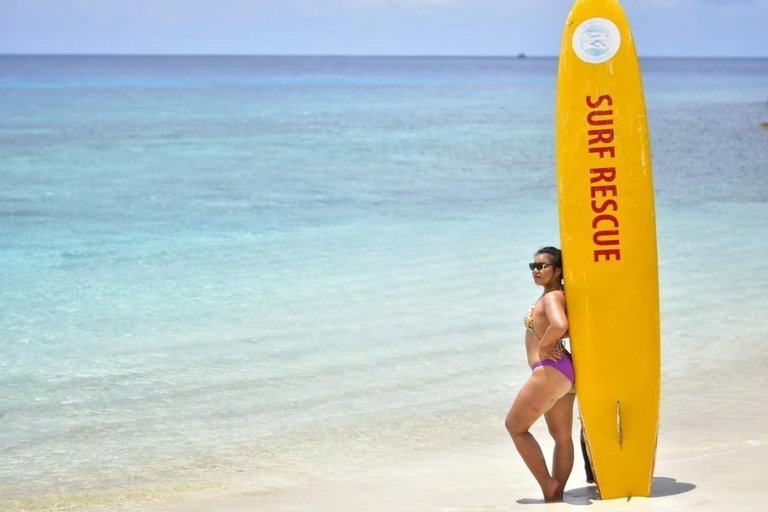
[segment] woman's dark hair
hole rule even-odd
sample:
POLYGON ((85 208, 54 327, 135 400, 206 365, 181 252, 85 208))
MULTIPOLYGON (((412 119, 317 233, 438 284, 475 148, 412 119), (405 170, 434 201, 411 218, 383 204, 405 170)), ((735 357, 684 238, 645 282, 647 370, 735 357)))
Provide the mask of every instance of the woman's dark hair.
POLYGON ((536 255, 545 254, 550 256, 550 263, 556 268, 562 269, 562 260, 561 253, 560 249, 553 247, 548 246, 542 248, 537 251, 536 255))

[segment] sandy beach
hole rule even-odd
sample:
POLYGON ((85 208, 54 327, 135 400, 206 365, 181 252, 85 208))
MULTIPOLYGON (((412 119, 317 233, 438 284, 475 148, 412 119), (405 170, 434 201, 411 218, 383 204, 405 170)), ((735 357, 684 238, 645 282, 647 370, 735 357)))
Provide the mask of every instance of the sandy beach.
MULTIPOLYGON (((768 492, 762 481, 768 469, 768 437, 765 401, 754 393, 765 386, 766 376, 758 372, 738 373, 746 366, 736 361, 715 371, 715 367, 698 366, 720 376, 717 392, 699 391, 695 400, 691 400, 685 374, 667 378, 655 475, 651 497, 601 501, 594 485, 585 483, 583 461, 577 443, 574 470, 568 483, 564 503, 543 503, 535 482, 503 431, 503 415, 478 419, 489 429, 499 428, 498 442, 464 450, 426 451, 407 460, 359 464, 352 458, 346 471, 325 477, 317 475, 294 475, 299 483, 271 489, 244 481, 237 486, 191 494, 181 498, 122 505, 119 510, 178 512, 314 511, 321 512, 468 512, 514 510, 533 510, 563 511, 593 505, 594 510, 655 511, 692 510, 718 512, 725 510, 752 511, 764 510, 768 492)), ((540 420, 532 429, 549 460, 553 445, 540 420)), ((578 443, 576 425, 573 439, 578 443)))
MULTIPOLYGON (((601 501, 594 487, 585 483, 579 456, 563 503, 545 503, 541 500, 535 483, 517 457, 511 444, 500 443, 475 452, 435 454, 417 461, 371 468, 338 480, 317 479, 300 488, 291 488, 272 493, 250 493, 246 490, 220 495, 200 495, 175 503, 156 503, 150 508, 135 508, 155 511, 305 511, 342 512, 363 511, 378 512, 411 511, 437 512, 523 510, 565 511, 582 506, 595 506, 594 510, 659 511, 695 510, 712 512, 726 510, 753 511, 763 510, 768 492, 762 484, 762 476, 768 468, 768 446, 747 447, 725 452, 682 457, 663 453, 659 454, 651 498, 601 501)), ((545 440, 543 448, 550 448, 545 440)))
MULTIPOLYGON (((668 453, 659 453, 651 498, 600 501, 595 487, 585 482, 579 454, 563 503, 543 503, 534 482, 509 443, 500 444, 465 453, 439 453, 402 463, 370 467, 337 479, 312 478, 298 487, 288 487, 273 492, 248 490, 247 486, 194 493, 169 499, 125 501, 103 497, 90 506, 81 502, 73 508, 62 500, 54 510, 124 510, 154 512, 189 512, 306 511, 329 512, 469 512, 515 510, 565 511, 584 506, 594 506, 594 510, 651 511, 673 511, 688 510, 719 512, 724 510, 763 511, 768 493, 761 480, 768 469, 768 445, 749 446, 724 452, 684 456, 668 453)), ((4 510, 41 510, 42 501, 30 508, 21 503, 4 510)), ((544 449, 551 447, 542 436, 544 449)))
MULTIPOLYGON (((503 430, 503 413, 477 418, 478 432, 498 432, 491 442, 478 443, 471 438, 443 450, 417 443, 408 455, 365 457, 363 453, 345 452, 334 444, 334 461, 281 472, 244 473, 237 480, 204 482, 161 489, 126 487, 114 491, 4 502, 0 510, 17 512, 45 510, 179 512, 313 511, 318 512, 467 512, 514 510, 565 511, 584 506, 595 506, 594 510, 651 511, 690 510, 716 512, 727 510, 750 511, 764 510, 768 492, 762 481, 768 469, 767 407, 760 391, 767 385, 765 372, 754 370, 763 364, 759 356, 748 363, 737 359, 709 364, 695 360, 696 369, 717 376, 718 386, 701 390, 700 382, 688 379, 685 372, 665 378, 657 462, 651 497, 601 501, 594 485, 586 484, 578 441, 578 426, 574 426, 576 458, 563 503, 544 503, 535 482, 503 430)), ((532 429, 549 460, 553 445, 541 420, 532 429)), ((370 438, 370 445, 391 446, 392 439, 370 438)), ((432 428, 451 428, 451 424, 435 423, 432 428)), ((403 438, 402 445, 414 441, 403 438)))

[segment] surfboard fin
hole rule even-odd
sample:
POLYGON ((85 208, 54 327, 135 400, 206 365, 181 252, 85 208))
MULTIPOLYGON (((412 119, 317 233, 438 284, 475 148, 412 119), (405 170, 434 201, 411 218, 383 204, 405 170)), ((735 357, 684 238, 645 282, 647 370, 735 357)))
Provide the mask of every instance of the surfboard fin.
POLYGON ((623 449, 623 436, 621 418, 621 409, 620 402, 621 401, 617 400, 616 405, 616 411, 617 433, 617 438, 620 449, 623 449))

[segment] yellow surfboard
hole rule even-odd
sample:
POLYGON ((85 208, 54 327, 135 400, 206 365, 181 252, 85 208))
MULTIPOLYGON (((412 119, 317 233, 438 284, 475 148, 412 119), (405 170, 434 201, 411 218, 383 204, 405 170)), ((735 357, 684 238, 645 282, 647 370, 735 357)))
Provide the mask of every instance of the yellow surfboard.
POLYGON ((649 139, 640 69, 629 24, 618 0, 576 0, 564 28, 559 64, 557 102, 556 141, 560 224, 566 297, 575 370, 577 394, 598 489, 603 499, 650 495, 656 449, 660 396, 660 333, 658 272, 654 200, 649 139))

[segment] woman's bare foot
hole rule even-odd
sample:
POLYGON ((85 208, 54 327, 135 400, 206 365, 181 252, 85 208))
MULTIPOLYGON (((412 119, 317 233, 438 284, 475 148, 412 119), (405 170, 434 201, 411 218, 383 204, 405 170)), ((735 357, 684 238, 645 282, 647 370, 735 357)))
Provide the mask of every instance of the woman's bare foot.
POLYGON ((559 482, 558 481, 558 486, 554 494, 552 502, 553 501, 563 501, 564 493, 564 486, 559 484, 559 482))
POLYGON ((549 482, 546 486, 542 488, 544 494, 544 498, 546 502, 562 501, 563 497, 562 491, 559 488, 559 483, 554 478, 550 478, 549 482))

